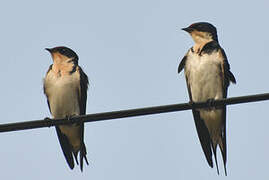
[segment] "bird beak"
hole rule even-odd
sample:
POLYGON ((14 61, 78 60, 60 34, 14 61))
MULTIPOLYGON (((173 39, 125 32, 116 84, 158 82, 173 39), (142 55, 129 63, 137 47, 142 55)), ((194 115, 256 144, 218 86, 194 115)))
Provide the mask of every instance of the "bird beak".
POLYGON ((48 52, 52 53, 52 49, 48 48, 45 48, 45 50, 50 51, 48 52))
POLYGON ((187 27, 188 28, 183 28, 181 29, 187 32, 190 33, 195 29, 191 28, 187 27))

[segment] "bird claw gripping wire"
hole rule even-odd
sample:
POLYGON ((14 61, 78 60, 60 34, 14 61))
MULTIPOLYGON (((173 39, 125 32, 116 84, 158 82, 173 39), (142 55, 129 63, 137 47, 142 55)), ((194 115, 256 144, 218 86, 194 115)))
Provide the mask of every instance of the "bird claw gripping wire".
MULTIPOLYGON (((66 119, 72 123, 73 124, 76 122, 74 118, 76 115, 72 114, 74 115, 68 115, 67 114, 66 119)), ((78 124, 80 123, 75 123, 78 124)))
POLYGON ((211 98, 206 101, 208 105, 208 109, 212 109, 216 108, 215 105, 215 99, 211 98))
POLYGON ((50 127, 54 125, 51 123, 51 119, 49 117, 45 117, 44 119, 47 123, 47 127, 51 128, 50 127))
POLYGON ((195 103, 194 102, 190 100, 189 103, 189 105, 193 108, 195 107, 193 107, 195 103))

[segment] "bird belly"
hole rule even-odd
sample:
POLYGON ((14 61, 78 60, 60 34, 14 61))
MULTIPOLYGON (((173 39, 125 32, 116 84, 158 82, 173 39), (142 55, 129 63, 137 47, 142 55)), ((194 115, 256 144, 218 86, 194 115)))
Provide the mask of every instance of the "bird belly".
MULTIPOLYGON (((200 56, 192 56, 193 58, 188 59, 187 66, 188 79, 189 83, 192 100, 195 102, 206 101, 209 99, 223 99, 223 85, 222 74, 220 66, 220 61, 218 61, 218 58, 213 55, 206 55, 200 56)), ((200 116, 204 121, 211 135, 211 138, 215 134, 220 134, 220 128, 222 121, 222 109, 209 108, 211 109, 196 109, 200 112, 200 116)))
MULTIPOLYGON (((65 118, 68 116, 77 115, 81 114, 80 113, 78 98, 78 89, 79 83, 75 81, 75 79, 71 77, 61 77, 57 79, 52 79, 47 86, 46 90, 49 99, 51 112, 54 118, 65 118)), ((62 133, 66 135, 69 140, 70 143, 75 151, 79 149, 81 140, 80 135, 80 128, 77 124, 74 124, 70 125, 63 125, 59 126, 60 129, 62 133)))
POLYGON ((79 112, 78 93, 78 88, 75 83, 73 83, 63 79, 64 80, 59 80, 47 87, 47 89, 49 96, 49 100, 50 104, 51 112, 54 118, 63 118, 67 116, 76 115, 78 115, 80 111, 79 112))
POLYGON ((209 99, 221 99, 223 96, 223 83, 221 75, 222 73, 220 68, 220 64, 206 59, 205 60, 201 59, 192 60, 195 61, 188 64, 190 64, 188 68, 189 70, 189 76, 188 78, 193 102, 203 101, 207 101, 209 99))

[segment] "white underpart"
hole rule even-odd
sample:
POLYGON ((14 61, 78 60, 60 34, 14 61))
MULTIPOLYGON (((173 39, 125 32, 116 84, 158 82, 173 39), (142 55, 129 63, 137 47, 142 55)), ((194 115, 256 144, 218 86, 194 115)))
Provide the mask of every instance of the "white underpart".
MULTIPOLYGON (((51 112, 54 118, 64 118, 67 116, 75 115, 79 115, 80 111, 79 108, 78 96, 79 78, 79 74, 76 72, 70 75, 60 76, 55 76, 55 74, 51 72, 47 76, 45 80, 46 85, 46 91, 49 98, 51 112)), ((74 150, 77 151, 80 147, 80 133, 79 126, 75 125, 63 125, 59 127, 61 131, 61 132, 67 136, 74 150)))
MULTIPOLYGON (((200 56, 196 53, 189 51, 187 62, 186 60, 185 72, 188 77, 193 102, 203 101, 207 101, 209 99, 219 99, 223 98, 223 88, 221 76, 222 73, 220 67, 222 62, 220 58, 219 53, 215 52, 209 55, 207 54, 203 54, 200 56)), ((211 135, 213 142, 218 143, 220 134, 220 129, 222 121, 222 110, 218 109, 199 109, 201 118, 204 120, 207 127, 211 135)))

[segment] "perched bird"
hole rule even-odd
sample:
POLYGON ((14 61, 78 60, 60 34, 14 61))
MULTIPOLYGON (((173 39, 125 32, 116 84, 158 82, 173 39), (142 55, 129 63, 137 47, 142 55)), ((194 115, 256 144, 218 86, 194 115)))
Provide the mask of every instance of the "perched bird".
MULTIPOLYGON (((236 84, 236 79, 230 70, 230 66, 224 51, 218 42, 217 30, 212 24, 205 22, 198 22, 200 23, 195 23, 186 28, 181 29, 190 34, 195 43, 193 47, 191 47, 181 61, 178 68, 178 74, 184 69, 185 77, 189 95, 190 102, 194 102, 207 101, 212 102, 212 100, 222 99, 227 97, 227 91, 230 81, 236 84)), ((218 145, 221 151, 224 165, 225 175, 227 175, 226 164, 227 159, 226 140, 226 106, 220 107, 211 107, 204 109, 194 109, 192 110, 198 136, 209 166, 213 167, 212 156, 212 149, 214 155, 218 175, 219 172, 216 154, 216 149, 218 145)))
MULTIPOLYGON (((53 48, 46 48, 46 50, 50 52, 54 63, 50 66, 44 79, 44 94, 46 95, 47 99, 48 106, 53 118, 69 118, 75 115, 82 115, 86 113, 87 90, 88 88, 88 78, 81 68, 78 64, 78 57, 76 53, 69 48, 65 47, 57 47, 53 48)), ((88 165, 86 154, 87 154, 85 145, 84 140, 84 123, 78 124, 64 125, 56 126, 56 130, 59 141, 66 160, 70 168, 73 169, 74 167, 74 162, 73 155, 75 159, 77 164, 80 164, 81 171, 83 171, 83 158, 88 165), (77 157, 79 151, 80 153, 80 163, 78 163, 77 157)))

